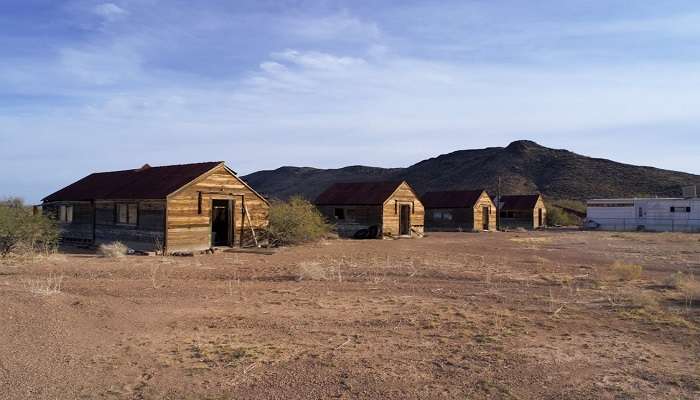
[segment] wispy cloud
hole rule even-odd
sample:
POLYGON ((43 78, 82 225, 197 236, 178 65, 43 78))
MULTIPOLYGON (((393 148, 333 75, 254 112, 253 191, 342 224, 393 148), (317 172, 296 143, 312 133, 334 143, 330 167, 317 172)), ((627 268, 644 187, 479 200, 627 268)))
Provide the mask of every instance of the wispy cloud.
MULTIPOLYGON (((47 181, 25 190, 32 199, 91 170, 222 158, 244 173, 285 164, 335 166, 360 163, 399 166, 454 149, 501 145, 524 136, 557 147, 589 150, 600 156, 626 155, 624 160, 654 165, 661 143, 675 150, 676 158, 664 158, 664 167, 700 171, 691 161, 700 145, 690 134, 700 123, 697 106, 700 102, 700 57, 681 51, 692 45, 692 17, 674 13, 653 17, 627 16, 589 20, 543 20, 529 14, 517 19, 498 5, 470 3, 456 8, 429 7, 416 10, 408 6, 375 10, 296 10, 288 13, 256 8, 258 3, 222 4, 195 10, 149 2, 105 3, 87 6, 80 1, 82 16, 89 22, 97 18, 111 25, 104 29, 71 29, 40 54, 17 51, 10 57, 0 57, 0 163, 8 171, 60 165, 47 181), (659 32, 672 32, 674 23, 679 33, 670 43, 659 32), (671 45, 676 57, 653 57, 654 52, 668 52, 671 45), (655 46, 650 51, 635 45, 640 40, 655 46), (598 58, 588 57, 593 52, 604 54, 598 58)), ((10 173, 0 177, 0 187, 19 187, 21 179, 10 173)))
POLYGON ((127 11, 113 3, 103 3, 97 5, 93 7, 93 12, 97 15, 103 18, 107 21, 114 21, 124 17, 128 15, 127 11))

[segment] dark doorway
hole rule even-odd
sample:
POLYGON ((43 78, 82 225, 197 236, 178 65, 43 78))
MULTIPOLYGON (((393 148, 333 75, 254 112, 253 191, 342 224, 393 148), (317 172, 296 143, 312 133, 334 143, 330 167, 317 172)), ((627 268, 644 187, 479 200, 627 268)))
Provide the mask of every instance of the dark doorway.
POLYGON ((231 246, 233 241, 232 216, 232 200, 216 200, 212 200, 212 215, 211 219, 212 239, 212 246, 231 246))
POLYGON ((483 207, 482 210, 482 215, 483 227, 482 225, 483 230, 489 230, 490 226, 490 212, 489 207, 483 207))
POLYGON ((400 212, 399 231, 400 235, 410 235, 410 223, 411 205, 400 205, 400 212))
POLYGON ((544 226, 543 225, 543 211, 540 207, 538 210, 538 227, 544 226))

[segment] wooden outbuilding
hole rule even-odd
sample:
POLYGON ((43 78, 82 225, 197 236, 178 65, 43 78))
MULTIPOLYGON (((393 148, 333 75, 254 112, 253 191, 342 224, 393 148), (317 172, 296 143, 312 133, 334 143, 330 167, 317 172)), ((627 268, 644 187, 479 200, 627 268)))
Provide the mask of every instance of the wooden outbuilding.
POLYGON ((370 182, 336 183, 319 195, 315 203, 324 216, 335 225, 339 235, 343 237, 369 237, 373 238, 390 237, 403 237, 422 236, 424 229, 424 208, 419 198, 413 190, 404 180, 400 182, 370 182))
POLYGON ((546 208, 541 194, 533 194, 531 195, 505 195, 495 200, 498 202, 500 212, 499 221, 500 228, 505 229, 521 228, 528 229, 538 229, 546 226, 546 208))
POLYGON ((478 190, 442 191, 427 192, 421 198, 426 213, 425 220, 425 228, 426 232, 435 231, 489 231, 496 230, 496 223, 497 213, 495 205, 485 190, 478 190))
POLYGON ((242 180, 222 162, 201 163, 152 167, 147 164, 138 169, 108 172, 94 173, 44 198, 42 206, 44 212, 56 218, 60 225, 62 240, 95 245, 119 241, 136 250, 162 250, 166 253, 196 251, 218 246, 243 246, 257 242, 255 230, 266 227, 268 222, 269 203, 242 180))

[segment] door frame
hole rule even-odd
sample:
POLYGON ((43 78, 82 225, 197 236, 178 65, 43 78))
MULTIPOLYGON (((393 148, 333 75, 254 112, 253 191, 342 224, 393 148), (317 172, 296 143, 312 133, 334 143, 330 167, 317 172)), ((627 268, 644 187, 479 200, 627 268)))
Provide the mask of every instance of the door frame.
POLYGON ((412 211, 411 204, 399 204, 399 236, 411 236, 411 213, 412 211), (406 215, 406 219, 404 222, 404 210, 407 210, 406 215), (406 233, 402 233, 405 231, 401 227, 405 227, 406 233))
POLYGON ((235 203, 234 199, 228 196, 213 196, 210 200, 209 230, 210 238, 210 247, 219 247, 224 246, 229 247, 233 247, 235 242, 235 231, 234 227, 235 223, 235 214, 234 216, 235 203), (213 234, 214 208, 214 201, 227 201, 228 221, 228 233, 227 244, 219 245, 216 244, 213 234))
POLYGON ((482 206, 482 230, 489 231, 490 229, 490 207, 488 206, 482 206))

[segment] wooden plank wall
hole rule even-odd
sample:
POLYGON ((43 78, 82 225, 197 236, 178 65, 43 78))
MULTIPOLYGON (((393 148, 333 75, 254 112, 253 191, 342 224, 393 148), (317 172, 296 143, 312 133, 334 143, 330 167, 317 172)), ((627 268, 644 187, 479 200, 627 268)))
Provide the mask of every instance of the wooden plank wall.
POLYGON ((391 197, 384 203, 383 210, 383 222, 382 231, 385 236, 392 236, 394 237, 399 235, 399 227, 400 211, 397 205, 406 204, 412 205, 412 212, 410 216, 412 229, 422 234, 424 231, 424 225, 425 211, 423 205, 408 184, 403 182, 391 197))
POLYGON ((541 196, 540 197, 537 202, 533 212, 533 226, 535 229, 539 228, 543 226, 546 226, 546 216, 547 214, 545 205, 543 200, 541 196), (544 210, 543 211, 543 222, 542 226, 539 225, 539 219, 538 214, 539 214, 538 210, 540 209, 544 210))
POLYGON ((211 247, 211 233, 210 220, 212 199, 232 199, 234 203, 233 215, 234 223, 234 245, 240 246, 242 236, 244 244, 251 237, 250 226, 243 213, 242 194, 254 228, 263 228, 267 226, 269 207, 266 202, 245 186, 240 179, 227 171, 223 165, 169 197, 167 201, 167 251, 171 252, 180 251, 193 251, 206 249, 211 247), (201 207, 201 213, 198 213, 198 200, 200 191, 202 196, 201 207))
POLYGON ((382 206, 357 206, 339 205, 335 206, 323 205, 317 207, 329 223, 334 226, 339 236, 344 237, 352 237, 358 231, 362 229, 367 229, 371 226, 376 226, 381 229, 382 221, 382 206), (335 208, 341 208, 345 210, 345 220, 337 220, 335 217, 335 208))
POLYGON ((473 231, 474 225, 473 226, 475 212, 473 208, 469 207, 462 208, 448 208, 426 209, 425 212, 425 231, 430 232, 444 232, 467 231, 473 231), (452 220, 439 219, 434 217, 434 212, 443 213, 448 213, 452 216, 452 220))
POLYGON ((158 245, 162 247, 165 215, 165 200, 142 200, 126 199, 124 200, 99 200, 95 202, 95 244, 121 242, 133 249, 150 251, 155 250, 158 245), (124 225, 116 223, 115 207, 119 203, 131 204, 136 203, 138 208, 138 214, 137 225, 124 225))
POLYGON ((473 231, 483 231, 483 207, 489 207, 489 225, 488 230, 496 230, 497 228, 496 217, 497 219, 497 211, 495 205, 486 192, 484 192, 477 201, 473 208, 474 212, 474 220, 473 231))
POLYGON ((61 202, 43 203, 42 208, 44 214, 58 221, 61 239, 67 241, 90 242, 93 240, 93 212, 92 203, 83 201, 79 202, 66 202, 61 202), (71 223, 62 223, 59 221, 60 205, 73 206, 73 219, 71 223))

